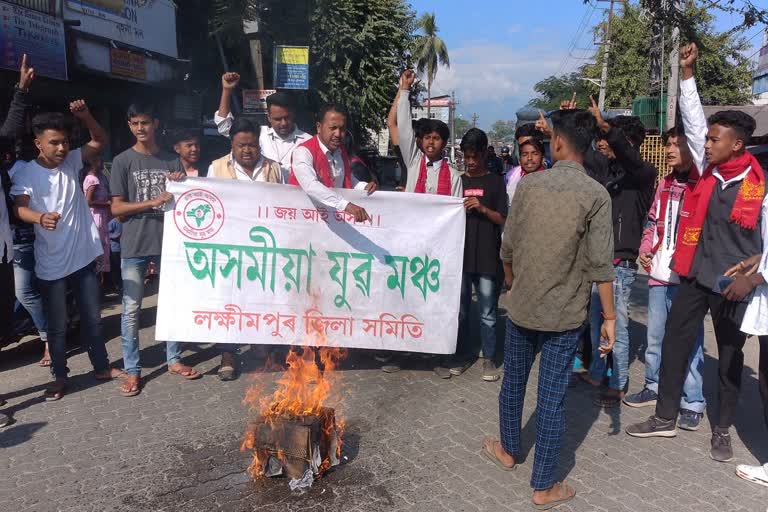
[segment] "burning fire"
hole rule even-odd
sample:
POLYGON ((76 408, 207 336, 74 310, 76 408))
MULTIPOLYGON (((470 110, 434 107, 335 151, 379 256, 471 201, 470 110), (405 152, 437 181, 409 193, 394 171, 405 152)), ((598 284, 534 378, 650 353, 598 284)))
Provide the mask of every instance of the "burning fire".
MULTIPOLYGON (((266 424, 274 426, 276 422, 298 420, 308 417, 320 417, 321 427, 328 440, 332 435, 338 440, 334 450, 337 461, 341 454, 343 422, 335 418, 332 409, 329 415, 325 406, 334 389, 335 370, 347 354, 346 349, 322 346, 325 341, 324 333, 319 330, 312 335, 311 344, 316 346, 291 347, 286 358, 286 369, 276 383, 278 388, 270 395, 262 393, 263 387, 256 383, 247 389, 243 404, 258 415, 259 419, 266 424)), ((240 451, 253 450, 253 460, 247 472, 255 479, 263 476, 270 457, 275 457, 280 463, 285 464, 287 447, 278 446, 276 451, 266 449, 258 445, 255 431, 250 428, 246 431, 240 451)), ((319 466, 318 474, 321 474, 331 466, 330 454, 326 454, 319 466)))

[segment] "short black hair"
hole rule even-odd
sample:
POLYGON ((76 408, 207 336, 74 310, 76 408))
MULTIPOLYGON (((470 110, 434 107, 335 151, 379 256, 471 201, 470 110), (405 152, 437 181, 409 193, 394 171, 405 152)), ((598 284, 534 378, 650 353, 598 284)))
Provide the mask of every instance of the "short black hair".
POLYGON ((592 114, 584 110, 557 110, 550 116, 553 124, 553 131, 568 141, 573 148, 580 153, 584 154, 590 148, 592 141, 595 137, 597 128, 596 122, 592 114))
POLYGON ((665 146, 669 139, 675 137, 684 137, 686 136, 683 125, 676 125, 666 130, 662 135, 662 141, 665 146))
POLYGON ((269 110, 273 106, 278 106, 286 109, 295 114, 295 106, 293 101, 290 95, 283 91, 279 91, 269 95, 266 99, 267 109, 269 110))
POLYGON ((461 139, 460 148, 463 152, 471 150, 480 153, 488 149, 488 138, 486 134, 483 130, 476 128, 470 128, 461 139))
POLYGON ((541 140, 543 138, 543 134, 538 130, 534 127, 536 126, 532 123, 528 123, 522 125, 517 128, 514 135, 516 140, 522 137, 526 137, 530 136, 541 140))
POLYGON ((608 122, 612 128, 617 128, 621 130, 625 136, 635 148, 639 148, 644 142, 646 134, 645 128, 638 116, 627 116, 621 115, 608 120, 608 122))
POLYGON ((519 148, 520 152, 522 152, 522 148, 527 145, 531 145, 543 155, 545 155, 545 150, 544 143, 536 137, 532 137, 521 144, 519 148))
POLYGON ((176 128, 178 129, 171 130, 169 134, 169 140, 172 146, 183 141, 197 139, 198 141, 201 139, 202 133, 201 129, 191 128, 176 128))
POLYGON ((730 128, 735 131, 740 139, 746 144, 752 136, 756 128, 756 122, 753 117, 743 112, 735 110, 724 110, 716 113, 709 117, 708 122, 711 125, 715 124, 730 128))
POLYGON ((349 117, 348 112, 343 106, 338 104, 333 103, 329 103, 322 106, 318 112, 316 119, 317 123, 322 123, 325 118, 327 113, 332 112, 336 112, 345 116, 345 117, 349 117))
POLYGON ((260 128, 259 123, 255 121, 250 119, 242 118, 236 118, 232 123, 229 132, 230 139, 233 139, 236 134, 241 133, 253 133, 258 137, 260 133, 260 128))
POLYGON ((134 117, 145 116, 149 117, 154 120, 159 119, 157 115, 156 109, 154 105, 148 103, 138 102, 134 102, 128 107, 127 112, 127 119, 129 120, 134 117))
POLYGON ((68 136, 72 133, 73 123, 71 117, 58 112, 48 112, 35 115, 32 121, 32 131, 36 137, 40 136, 45 130, 53 130, 65 132, 68 136))
POLYGON ((435 119, 425 119, 420 120, 421 126, 421 137, 423 137, 430 133, 437 133, 446 143, 450 138, 450 129, 445 122, 435 119))
POLYGON ((423 121, 424 121, 428 120, 425 118, 419 118, 421 119, 412 120, 412 127, 416 138, 421 138, 423 135, 423 121))

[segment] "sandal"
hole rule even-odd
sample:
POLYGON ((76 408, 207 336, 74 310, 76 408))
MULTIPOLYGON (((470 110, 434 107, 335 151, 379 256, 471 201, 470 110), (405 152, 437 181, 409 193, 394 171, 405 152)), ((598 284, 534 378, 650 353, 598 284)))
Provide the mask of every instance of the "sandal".
POLYGON ((50 356, 45 357, 47 356, 44 355, 42 359, 38 363, 40 367, 50 367, 52 363, 50 356))
POLYGON ((501 443, 497 440, 485 437, 481 451, 481 454, 486 458, 492 462, 503 471, 514 471, 517 467, 517 463, 515 463, 511 466, 507 466, 500 460, 498 458, 496 454, 496 446, 501 443))
POLYGON ((61 399, 64 395, 67 387, 67 379, 57 379, 46 388, 44 393, 44 397, 46 401, 57 401, 61 399))
POLYGON ((138 395, 141 391, 141 379, 140 375, 127 375, 125 381, 120 389, 122 396, 127 397, 132 397, 138 395))
POLYGON ((194 380, 200 378, 202 375, 193 368, 185 365, 178 362, 168 366, 168 372, 173 375, 177 375, 187 380, 194 380))
POLYGON ((99 381, 107 381, 111 380, 125 377, 127 375, 122 370, 114 368, 110 368, 99 372, 94 371, 94 378, 99 381))
POLYGON ((557 492, 558 498, 550 502, 543 504, 539 504, 532 502, 533 507, 538 510, 549 510, 560 505, 572 500, 575 496, 576 492, 572 487, 565 482, 558 482, 553 485, 552 489, 556 489, 560 492, 557 492))

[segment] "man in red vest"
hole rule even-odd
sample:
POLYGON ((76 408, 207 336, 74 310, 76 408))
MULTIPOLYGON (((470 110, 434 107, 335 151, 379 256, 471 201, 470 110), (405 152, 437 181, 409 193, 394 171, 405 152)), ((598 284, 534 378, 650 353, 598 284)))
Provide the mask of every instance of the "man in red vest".
POLYGON ((346 132, 347 113, 341 106, 331 104, 323 107, 318 114, 316 123, 317 135, 300 145, 293 153, 289 184, 301 186, 312 199, 328 207, 354 215, 356 222, 364 222, 370 218, 365 209, 344 199, 332 189, 337 188, 364 190, 371 195, 377 188, 377 182, 359 182, 351 173, 350 159, 343 144, 346 132))

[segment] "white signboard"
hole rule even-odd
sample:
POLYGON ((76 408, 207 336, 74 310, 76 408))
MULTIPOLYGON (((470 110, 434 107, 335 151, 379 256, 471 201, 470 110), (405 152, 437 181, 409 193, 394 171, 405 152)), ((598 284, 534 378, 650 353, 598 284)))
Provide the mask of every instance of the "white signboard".
POLYGON ((466 215, 460 198, 381 191, 368 196, 358 191, 338 191, 347 199, 366 208, 373 219, 359 224, 348 214, 314 204, 300 187, 226 180, 191 178, 169 184, 168 189, 175 197, 173 208, 166 212, 156 334, 158 340, 260 344, 324 345, 446 354, 454 353, 456 343, 466 215))
POLYGON ((64 19, 80 20, 80 25, 73 30, 84 32, 176 58, 178 54, 176 35, 176 19, 174 3, 170 0, 65 0, 64 19))

